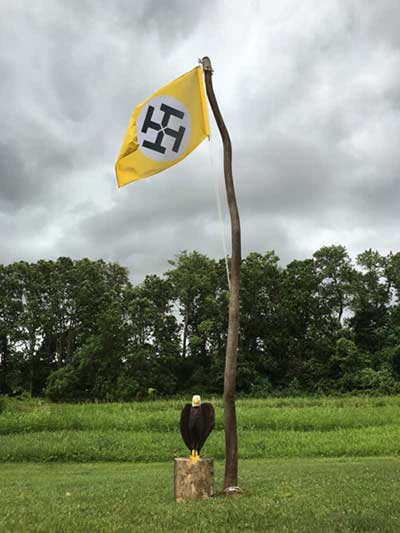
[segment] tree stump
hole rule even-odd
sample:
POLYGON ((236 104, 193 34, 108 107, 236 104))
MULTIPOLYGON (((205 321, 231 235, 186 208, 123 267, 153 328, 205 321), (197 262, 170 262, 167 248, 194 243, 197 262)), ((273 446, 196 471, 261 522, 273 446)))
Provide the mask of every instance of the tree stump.
POLYGON ((188 458, 176 458, 174 466, 174 492, 176 501, 179 502, 190 499, 206 499, 214 495, 214 470, 213 459, 208 458, 202 459, 197 463, 191 463, 188 458))

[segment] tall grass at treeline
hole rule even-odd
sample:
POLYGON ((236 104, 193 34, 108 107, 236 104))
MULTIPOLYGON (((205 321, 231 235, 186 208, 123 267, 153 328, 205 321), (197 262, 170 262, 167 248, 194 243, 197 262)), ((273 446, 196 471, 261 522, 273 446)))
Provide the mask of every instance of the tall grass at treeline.
MULTIPOLYGON (((0 462, 32 461, 37 462, 66 461, 127 461, 140 462, 169 461, 175 456, 188 454, 179 433, 179 419, 184 400, 163 400, 118 404, 52 404, 42 401, 20 401, 3 398, 0 407, 0 462)), ((400 396, 390 397, 347 397, 244 399, 237 401, 238 428, 240 459, 263 458, 370 456, 400 456, 400 396)), ((211 398, 217 413, 216 428, 205 445, 204 454, 220 459, 224 457, 223 414, 221 398, 211 398)))

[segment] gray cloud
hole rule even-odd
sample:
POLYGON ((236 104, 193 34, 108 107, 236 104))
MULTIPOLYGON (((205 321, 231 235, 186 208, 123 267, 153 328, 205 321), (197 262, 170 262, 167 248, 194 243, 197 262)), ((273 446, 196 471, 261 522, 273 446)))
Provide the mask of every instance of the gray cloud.
MULTIPOLYGON (((20 3, 7 0, 0 5, 0 114, 3 120, 0 141, 0 261, 31 260, 62 255, 98 257, 119 261, 130 268, 135 281, 146 273, 166 271, 169 259, 183 249, 196 249, 215 257, 222 257, 221 230, 214 191, 215 179, 222 183, 222 149, 214 123, 212 143, 204 143, 182 163, 157 176, 117 189, 113 166, 133 108, 154 91, 195 64, 199 56, 210 55, 213 61, 215 90, 233 139, 235 177, 243 229, 243 253, 274 249, 283 262, 310 255, 320 246, 341 242, 353 255, 371 246, 384 252, 398 248, 400 161, 398 145, 400 130, 400 41, 398 27, 400 5, 394 0, 371 3, 360 1, 255 2, 120 1, 109 3, 90 1, 20 3)), ((230 239, 225 200, 222 191, 223 229, 230 239)))

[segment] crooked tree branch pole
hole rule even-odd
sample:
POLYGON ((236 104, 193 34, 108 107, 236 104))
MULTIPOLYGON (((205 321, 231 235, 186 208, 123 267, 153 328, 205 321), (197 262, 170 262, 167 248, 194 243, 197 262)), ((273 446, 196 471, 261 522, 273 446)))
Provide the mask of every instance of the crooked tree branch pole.
POLYGON ((241 251, 241 238, 240 221, 234 186, 232 170, 232 148, 229 133, 222 117, 214 92, 212 82, 212 68, 209 57, 204 57, 201 62, 203 67, 207 96, 222 138, 224 154, 224 171, 226 191, 231 221, 232 254, 231 261, 231 285, 229 305, 229 317, 224 380, 224 420, 226 455, 224 485, 224 489, 236 487, 238 483, 238 448, 235 400, 239 319, 239 298, 241 251))

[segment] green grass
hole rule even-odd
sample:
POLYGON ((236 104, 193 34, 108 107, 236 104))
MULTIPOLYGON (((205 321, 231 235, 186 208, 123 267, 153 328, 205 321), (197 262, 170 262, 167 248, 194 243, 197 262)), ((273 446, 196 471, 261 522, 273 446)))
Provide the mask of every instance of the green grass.
MULTIPOLYGON (((218 497, 205 501, 188 502, 177 504, 173 501, 172 480, 172 463, 144 464, 109 463, 36 465, 32 464, 5 464, 1 465, 0 492, 0 532, 7 533, 59 531, 57 532, 126 532, 130 531, 213 532, 251 531, 323 533, 365 531, 396 532, 400 531, 400 507, 397 502, 400 486, 400 460, 396 458, 365 458, 341 460, 249 460, 240 462, 240 485, 246 489, 242 496, 234 498, 218 497)), ((216 466, 216 486, 222 486, 223 467, 219 462, 216 466)))
MULTIPOLYGON (((0 462, 54 462, 61 461, 90 462, 100 461, 157 462, 170 461, 172 457, 189 454, 178 433, 110 431, 65 431, 13 434, 0 437, 0 462)), ((393 426, 371 427, 361 429, 339 429, 335 431, 297 431, 289 430, 268 432, 259 430, 238 432, 240 457, 244 459, 255 458, 292 458, 323 457, 400 455, 400 428, 393 426)), ((204 448, 206 454, 217 459, 224 459, 224 434, 220 431, 212 433, 204 448)))
MULTIPOLYGON (((133 403, 87 404, 52 404, 40 401, 22 402, 8 400, 4 411, 0 416, 0 434, 19 432, 58 430, 106 430, 111 429, 123 431, 151 431, 174 432, 178 426, 179 417, 184 401, 157 401, 133 403)), ((383 397, 379 398, 357 397, 342 398, 298 398, 250 400, 237 400, 238 421, 242 429, 288 429, 311 430, 316 429, 327 430, 342 427, 359 427, 392 423, 397 421, 400 410, 400 397, 383 397)), ((211 399, 217 410, 217 429, 223 428, 221 399, 211 399)))
MULTIPOLYGON (((178 423, 183 401, 174 400, 124 404, 91 404, 73 405, 10 401, 0 416, 0 462, 25 461, 43 462, 60 461, 119 461, 140 462, 169 461, 172 457, 187 453, 180 436, 178 423)), ((346 398, 301 398, 254 400, 238 400, 237 405, 240 458, 244 459, 257 458, 324 457, 400 455, 400 397, 384 397, 378 398, 350 397, 346 398)), ((219 459, 224 458, 223 412, 220 399, 213 399, 217 412, 216 430, 212 433, 205 447, 205 453, 219 459)))
MULTIPOLYGON (((287 398, 238 400, 237 404, 241 486, 245 489, 244 495, 236 498, 216 497, 210 500, 176 504, 173 499, 173 457, 188 454, 179 433, 180 410, 185 402, 176 400, 123 404, 52 404, 38 400, 21 401, 2 398, 0 417, 0 532, 78 532, 180 531, 195 532, 254 531, 322 533, 363 531, 400 532, 400 507, 397 502, 400 489, 400 396, 394 397, 287 398)), ((211 399, 217 409, 217 423, 205 446, 205 454, 216 459, 216 489, 222 488, 224 447, 222 400, 211 399)))

